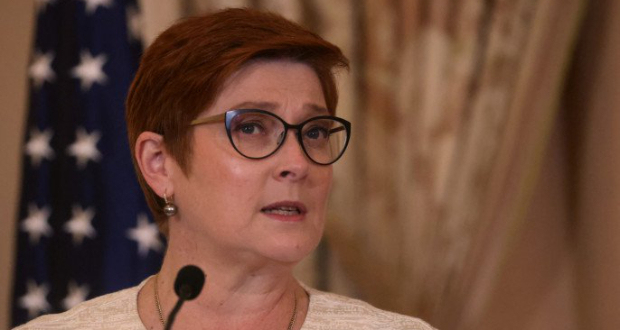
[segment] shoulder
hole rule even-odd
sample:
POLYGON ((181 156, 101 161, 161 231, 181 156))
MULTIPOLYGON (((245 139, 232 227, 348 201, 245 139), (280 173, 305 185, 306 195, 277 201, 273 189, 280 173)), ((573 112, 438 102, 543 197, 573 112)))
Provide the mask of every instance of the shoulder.
POLYGON ((350 329, 363 330, 382 329, 397 330, 433 330, 433 328, 425 322, 419 319, 412 317, 382 310, 375 307, 363 301, 317 290, 310 288, 305 288, 310 296, 310 303, 307 317, 302 330, 327 329, 331 329, 346 330, 350 329))
POLYGON ((59 314, 54 314, 44 315, 14 329, 15 330, 27 330, 44 329, 48 330, 57 329, 116 329, 114 330, 145 329, 139 318, 137 308, 137 296, 141 285, 92 299, 82 303, 67 311, 59 314))

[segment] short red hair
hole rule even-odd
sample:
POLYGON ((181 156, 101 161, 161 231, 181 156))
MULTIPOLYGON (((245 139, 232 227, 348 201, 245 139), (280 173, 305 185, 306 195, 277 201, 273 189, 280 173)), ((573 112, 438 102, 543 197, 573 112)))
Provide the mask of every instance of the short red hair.
MULTIPOLYGON (((327 107, 331 114, 335 112, 338 96, 334 75, 334 68, 348 68, 348 61, 339 48, 304 28, 276 14, 237 8, 183 20, 164 31, 144 53, 138 71, 130 88, 126 102, 126 117, 130 147, 133 152, 139 134, 145 131, 151 131, 162 135, 167 149, 187 175, 189 170, 188 166, 192 151, 190 122, 213 103, 227 78, 253 59, 289 59, 307 64, 314 69, 321 83, 327 107)), ((162 233, 167 236, 167 218, 162 210, 163 200, 149 188, 134 159, 134 166, 149 206, 162 233)))

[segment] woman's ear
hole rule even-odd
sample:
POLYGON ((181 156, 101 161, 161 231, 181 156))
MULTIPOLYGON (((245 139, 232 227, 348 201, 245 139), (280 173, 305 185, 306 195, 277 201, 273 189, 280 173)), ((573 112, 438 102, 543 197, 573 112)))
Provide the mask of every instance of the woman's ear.
POLYGON ((166 159, 170 157, 165 148, 163 136, 149 131, 145 131, 138 136, 135 147, 135 155, 138 166, 146 182, 156 194, 163 197, 164 193, 170 196, 174 194, 174 189, 170 176, 170 172, 166 165, 166 159))

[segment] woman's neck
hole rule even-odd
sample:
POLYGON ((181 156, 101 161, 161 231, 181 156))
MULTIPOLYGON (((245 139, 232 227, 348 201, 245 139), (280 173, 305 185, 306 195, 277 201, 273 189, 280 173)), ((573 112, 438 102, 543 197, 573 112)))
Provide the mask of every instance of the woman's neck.
MULTIPOLYGON (((153 301, 159 300, 164 320, 178 299, 173 288, 178 271, 187 264, 193 264, 202 269, 206 276, 206 281, 201 293, 195 300, 185 303, 175 322, 176 328, 219 329, 286 329, 295 308, 297 315, 297 325, 302 324, 308 302, 306 293, 292 275, 292 265, 285 265, 267 260, 243 258, 239 260, 239 256, 225 258, 201 249, 188 249, 178 245, 170 244, 160 272, 150 292, 154 296, 154 285, 157 285, 158 297, 153 297, 153 301), (192 251, 202 251, 198 257, 192 251)), ((151 314, 157 312, 156 305, 152 303, 151 314)), ((141 307, 149 311, 148 302, 141 307)), ((149 289, 143 289, 148 295, 149 289)))

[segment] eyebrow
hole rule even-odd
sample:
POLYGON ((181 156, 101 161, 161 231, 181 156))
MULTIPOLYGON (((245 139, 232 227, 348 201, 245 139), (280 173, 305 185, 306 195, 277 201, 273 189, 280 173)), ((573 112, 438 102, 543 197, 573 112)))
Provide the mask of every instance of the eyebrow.
MULTIPOLYGON (((279 106, 277 103, 269 102, 262 102, 246 101, 236 105, 231 109, 258 109, 271 111, 275 111, 279 106)), ((303 105, 303 109, 308 109, 314 112, 321 114, 330 114, 329 110, 325 107, 312 103, 307 103, 303 105)))

